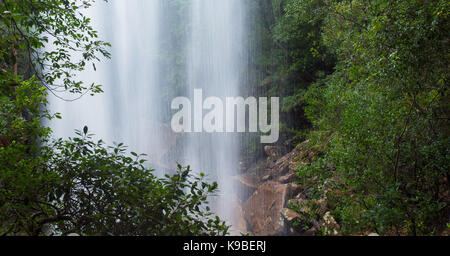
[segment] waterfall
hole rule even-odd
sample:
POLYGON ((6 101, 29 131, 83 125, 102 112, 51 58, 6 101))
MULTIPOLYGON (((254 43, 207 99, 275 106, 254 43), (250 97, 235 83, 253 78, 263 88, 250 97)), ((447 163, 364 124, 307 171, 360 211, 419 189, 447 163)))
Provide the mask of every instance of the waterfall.
MULTIPOLYGON (((204 0, 193 0, 191 8, 191 32, 188 50, 188 91, 192 94, 195 88, 201 88, 204 98, 211 96, 222 98, 229 96, 239 96, 242 80, 241 76, 243 59, 243 5, 241 0, 214 1, 204 0)), ((208 173, 218 182, 220 190, 216 207, 219 214, 230 222, 234 223, 233 208, 234 198, 230 197, 233 193, 232 175, 236 175, 239 167, 239 136, 234 133, 214 133, 210 134, 200 133, 188 139, 186 148, 187 160, 195 170, 200 170, 208 173)))
MULTIPOLYGON (((53 111, 62 113, 64 119, 51 123, 56 137, 65 137, 72 136, 75 128, 81 129, 85 125, 100 138, 109 143, 116 142, 126 142, 130 149, 136 152, 149 152, 148 147, 157 148, 161 142, 160 136, 153 132, 144 130, 160 116, 158 101, 160 92, 158 84, 158 13, 159 1, 147 1, 143 0, 123 1, 117 0, 99 4, 86 11, 86 15, 92 18, 92 24, 99 32, 99 36, 104 40, 110 42, 113 46, 110 50, 113 57, 109 60, 104 60, 96 65, 96 71, 88 69, 78 75, 79 79, 88 85, 95 82, 103 85, 104 93, 91 97, 87 94, 77 101, 67 102, 51 97, 50 104, 53 111)), ((71 95, 63 95, 70 99, 71 95)))
POLYGON ((112 60, 104 60, 96 66, 96 71, 88 69, 77 76, 87 84, 96 83, 103 84, 104 93, 91 97, 87 95, 76 101, 67 102, 53 97, 49 99, 51 110, 62 114, 62 120, 52 121, 51 126, 56 137, 66 137, 73 136, 73 131, 87 125, 89 130, 108 143, 123 142, 134 152, 147 154, 151 166, 160 171, 174 169, 177 163, 191 166, 194 171, 206 173, 209 180, 218 182, 220 191, 218 196, 211 199, 215 213, 233 225, 234 219, 233 206, 236 202, 230 197, 234 192, 231 176, 236 175, 239 167, 239 133, 196 133, 174 134, 170 127, 170 118, 173 113, 170 108, 170 99, 176 96, 193 97, 194 89, 203 89, 203 97, 213 96, 223 98, 227 96, 239 96, 242 85, 242 74, 245 52, 243 40, 245 7, 242 0, 190 0, 185 8, 176 10, 169 0, 112 0, 107 3, 97 3, 85 13, 92 18, 92 26, 98 30, 100 38, 111 43, 112 60), (180 33, 179 26, 184 28, 180 33))

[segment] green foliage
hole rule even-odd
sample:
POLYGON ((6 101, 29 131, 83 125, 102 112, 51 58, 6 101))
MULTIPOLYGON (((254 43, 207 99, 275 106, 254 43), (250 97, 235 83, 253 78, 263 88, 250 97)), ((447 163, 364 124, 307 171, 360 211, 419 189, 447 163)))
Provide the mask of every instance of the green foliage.
POLYGON ((84 235, 226 235, 228 228, 224 222, 212 214, 207 206, 207 197, 217 190, 217 183, 209 184, 204 181, 204 175, 193 176, 189 167, 185 168, 179 166, 176 174, 162 178, 157 178, 151 169, 144 167, 145 160, 135 153, 126 154, 126 149, 121 143, 114 147, 107 147, 102 141, 94 142, 86 127, 83 132, 77 131, 78 136, 67 140, 58 139, 41 146, 36 155, 31 157, 21 151, 25 146, 15 142, 7 147, 0 147, 0 225, 2 234, 11 235, 25 234, 30 235, 43 235, 76 233, 84 235))
MULTIPOLYGON (((332 75, 316 83, 303 98, 309 104, 305 111, 316 128, 315 136, 317 143, 329 143, 324 159, 301 171, 319 182, 329 181, 323 190, 330 189, 341 196, 335 196, 336 206, 334 213, 343 226, 343 231, 350 234, 370 230, 385 234, 434 234, 447 222, 449 213, 448 183, 450 158, 448 148, 450 144, 448 117, 449 96, 448 89, 449 57, 448 53, 449 7, 448 1, 400 1, 381 0, 377 1, 326 1, 311 12, 325 12, 322 40, 340 59, 332 75)), ((303 6, 310 6, 318 1, 299 1, 296 6, 302 10, 303 6)))
POLYGON ((107 57, 111 56, 107 50, 110 44, 97 39, 97 32, 90 26, 90 19, 83 14, 83 10, 91 6, 94 0, 85 1, 77 0, 55 0, 49 1, 31 0, 0 0, 0 29, 1 33, 0 40, 0 67, 13 73, 25 75, 35 75, 50 92, 61 98, 61 92, 68 92, 81 95, 88 93, 92 94, 102 92, 100 85, 94 84, 87 86, 81 81, 76 79, 77 72, 84 70, 89 63, 95 70, 95 62, 100 60, 100 56, 107 57), (18 71, 13 69, 15 64, 21 64, 22 68, 18 71))

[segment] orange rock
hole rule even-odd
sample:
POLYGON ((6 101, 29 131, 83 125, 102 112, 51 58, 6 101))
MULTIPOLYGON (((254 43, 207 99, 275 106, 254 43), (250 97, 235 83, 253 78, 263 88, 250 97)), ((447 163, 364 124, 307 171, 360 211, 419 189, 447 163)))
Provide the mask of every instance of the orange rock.
POLYGON ((292 193, 290 184, 282 184, 272 181, 268 181, 259 187, 243 206, 244 211, 244 215, 248 222, 252 230, 254 235, 259 236, 281 235, 286 232, 286 227, 284 223, 284 219, 282 216, 282 211, 286 204, 292 193))

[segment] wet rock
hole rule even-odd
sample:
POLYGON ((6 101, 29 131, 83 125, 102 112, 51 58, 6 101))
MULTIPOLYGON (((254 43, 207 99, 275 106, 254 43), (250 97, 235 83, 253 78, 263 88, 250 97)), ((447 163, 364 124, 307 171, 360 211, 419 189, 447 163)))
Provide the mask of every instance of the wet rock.
POLYGON ((238 235, 245 234, 249 232, 247 228, 247 221, 245 220, 244 213, 242 207, 242 203, 237 196, 236 194, 232 195, 229 203, 233 206, 233 217, 232 215, 233 221, 232 221, 234 225, 233 225, 231 230, 230 231, 230 235, 238 235))
POLYGON ((294 196, 295 195, 299 194, 303 190, 302 186, 298 185, 300 184, 292 183, 287 184, 289 185, 289 189, 290 195, 294 196))
MULTIPOLYGON (((315 219, 311 208, 313 204, 308 203, 307 194, 301 186, 295 183, 296 177, 295 173, 299 165, 308 164, 316 155, 308 146, 308 141, 306 141, 288 153, 283 155, 280 147, 272 146, 265 146, 264 148, 267 158, 253 165, 247 170, 246 175, 237 177, 240 188, 243 190, 239 197, 244 202, 243 206, 244 216, 249 228, 253 235, 316 235, 324 226, 325 221, 323 218, 315 219), (294 227, 295 219, 300 222, 304 220, 310 224, 307 230, 302 230, 302 226, 294 227), (297 212, 289 208, 289 204, 301 207, 297 212)), ((326 199, 323 200, 315 202, 319 207, 320 217, 328 211, 326 199)), ((335 228, 331 214, 326 219, 333 234, 335 228)))
POLYGON ((241 206, 240 205, 236 207, 236 212, 234 217, 236 222, 235 229, 237 230, 236 234, 232 234, 231 232, 231 235, 238 235, 250 233, 249 232, 247 228, 247 222, 244 216, 244 214, 241 206))
POLYGON ((230 235, 235 236, 240 236, 241 234, 245 234, 249 232, 247 226, 248 226, 244 216, 242 206, 242 202, 235 193, 224 193, 218 195, 212 200, 211 200, 209 205, 212 212, 223 212, 224 214, 220 216, 227 224, 231 226, 229 230, 230 235), (232 209, 232 211, 228 211, 227 209, 232 209))
POLYGON ((271 175, 264 175, 266 176, 262 177, 262 181, 264 182, 269 180, 273 178, 272 177, 271 175))
POLYGON ((307 236, 315 236, 318 232, 317 228, 315 227, 313 227, 303 232, 302 235, 307 236))
POLYGON ((280 177, 278 180, 279 182, 283 184, 288 183, 295 181, 296 177, 297 176, 293 173, 289 173, 285 175, 280 177))
POLYGON ((290 184, 282 184, 272 181, 268 181, 260 186, 244 205, 244 215, 252 230, 254 235, 260 236, 281 235, 286 233, 286 225, 284 225, 284 220, 282 216, 282 211, 291 195, 293 190, 290 184))
POLYGON ((241 173, 245 171, 249 168, 248 163, 243 161, 240 161, 239 164, 239 169, 241 173))
POLYGON ((262 159, 258 161, 250 166, 250 168, 245 172, 248 173, 254 174, 260 177, 262 177, 269 174, 268 169, 268 164, 266 159, 262 159))
POLYGON ((265 152, 268 158, 269 159, 273 161, 274 161, 282 156, 281 155, 282 151, 280 147, 274 146, 265 146, 264 148, 264 152, 265 152))
POLYGON ((283 208, 282 210, 282 214, 284 218, 287 222, 291 223, 295 220, 300 217, 300 214, 299 214, 293 210, 292 210, 288 208, 283 208))
MULTIPOLYGON (((268 169, 270 169, 270 173, 274 178, 278 178, 285 175, 293 175, 298 167, 299 164, 301 159, 300 154, 301 153, 298 149, 294 149, 294 150, 280 158, 276 161, 273 163, 269 163, 268 165, 268 169)), ((292 179, 295 176, 291 176, 292 179)))
POLYGON ((236 189, 237 192, 238 190, 238 196, 240 200, 245 201, 254 193, 260 184, 261 182, 258 176, 254 174, 248 173, 247 173, 234 177, 236 189))

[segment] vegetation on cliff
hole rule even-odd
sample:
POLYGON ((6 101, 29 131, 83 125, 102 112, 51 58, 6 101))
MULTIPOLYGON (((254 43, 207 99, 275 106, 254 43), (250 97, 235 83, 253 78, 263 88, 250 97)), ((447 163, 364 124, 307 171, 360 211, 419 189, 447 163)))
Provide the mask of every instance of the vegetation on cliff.
MULTIPOLYGON (((410 234, 417 235, 440 234, 449 222, 449 184, 450 156, 448 75, 449 71, 448 39, 449 23, 449 1, 398 1, 388 0, 366 1, 303 0, 281 1, 270 1, 270 10, 280 15, 270 28, 273 47, 271 58, 284 59, 286 65, 276 65, 275 72, 265 78, 274 81, 273 76, 280 73, 277 79, 289 84, 291 92, 285 99, 285 110, 289 111, 296 105, 301 107, 312 126, 309 146, 323 152, 322 156, 310 165, 300 167, 298 173, 302 185, 310 187, 309 196, 319 198, 326 195, 332 207, 332 213, 341 226, 342 234, 361 234, 368 230, 382 234, 410 234), (315 75, 302 86, 291 79, 302 80, 315 75), (322 64, 318 66, 307 66, 315 63, 322 64), (304 75, 305 69, 310 76, 304 75), (329 64, 335 64, 331 70, 329 64)), ((303 130, 308 124, 290 124, 294 129, 303 130)))

